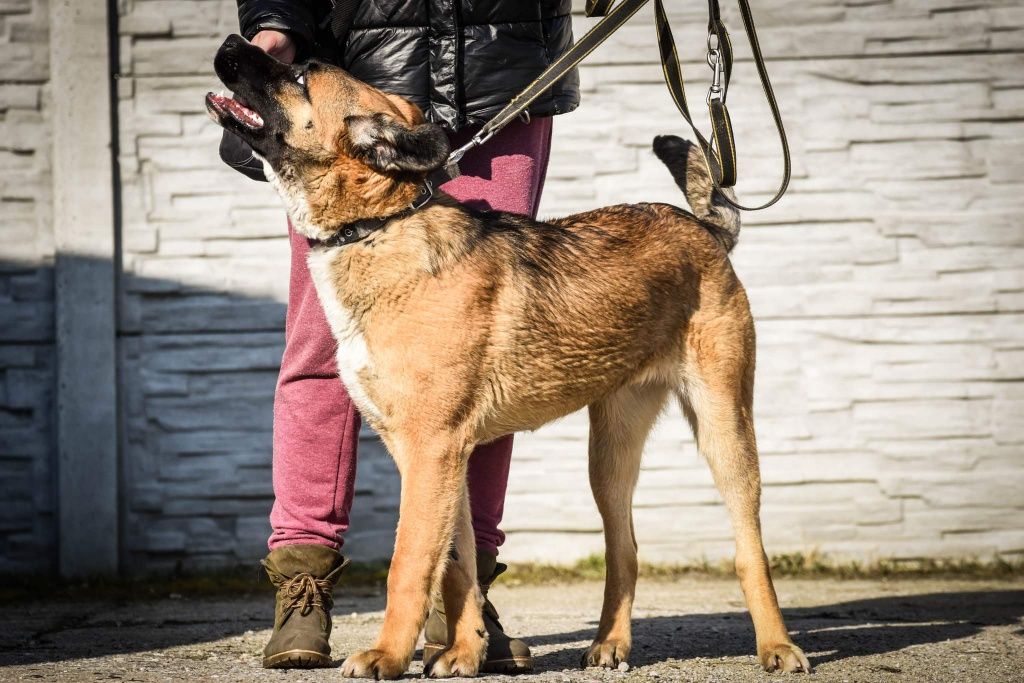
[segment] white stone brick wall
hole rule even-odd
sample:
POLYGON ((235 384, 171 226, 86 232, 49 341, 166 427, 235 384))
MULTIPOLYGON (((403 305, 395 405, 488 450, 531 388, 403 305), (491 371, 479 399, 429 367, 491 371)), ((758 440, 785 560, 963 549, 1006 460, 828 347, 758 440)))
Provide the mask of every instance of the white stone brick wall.
MULTIPOLYGON (((749 292, 758 327, 757 421, 764 486, 764 531, 769 552, 820 550, 836 557, 1017 556, 1024 551, 1021 385, 1024 336, 1024 175, 1021 164, 1024 103, 1024 8, 1014 1, 976 5, 938 0, 927 2, 838 3, 772 2, 755 7, 763 45, 790 134, 794 157, 794 181, 784 202, 763 213, 747 214, 734 263, 749 292)), ((545 211, 555 214, 622 201, 678 199, 678 191, 648 150, 651 133, 680 130, 675 112, 661 82, 649 25, 642 19, 623 30, 583 67, 584 107, 558 120, 545 211)), ((585 416, 577 416, 520 439, 506 516, 506 555, 513 559, 571 559, 601 548, 600 521, 585 493, 585 416)), ((728 519, 677 409, 672 409, 650 442, 636 497, 637 534, 642 556, 657 562, 723 556, 732 552, 728 519)), ((766 198, 778 175, 778 153, 751 61, 739 63, 729 97, 741 155, 740 195, 750 201, 766 198)), ((704 84, 699 2, 679 15, 686 74, 704 84)), ((742 34, 732 30, 740 60, 750 57, 742 34)), ((691 97, 700 104, 704 93, 692 86, 691 97)))
MULTIPOLYGON (((758 326, 757 422, 764 482, 764 529, 769 552, 820 550, 839 557, 1014 556, 1024 552, 1024 374, 1024 10, 1016 0, 901 0, 861 2, 771 0, 754 4, 760 33, 794 149, 794 180, 787 198, 767 212, 747 214, 734 264, 749 291, 758 326)), ((222 36, 237 29, 234 3, 221 0, 120 0, 117 85, 122 217, 119 323, 125 565, 129 570, 209 567, 249 560, 263 553, 271 495, 270 424, 273 387, 281 352, 288 258, 283 213, 271 191, 221 166, 215 153, 219 132, 206 118, 201 97, 218 87, 210 62, 222 36)), ((46 7, 39 2, 0 0, 0 350, 0 495, 15 504, 0 506, 0 569, 46 565, 52 534, 51 469, 52 299, 46 120, 46 7)), ((558 118, 542 214, 555 215, 625 201, 684 201, 649 147, 654 133, 685 133, 662 83, 649 8, 591 57, 582 70, 585 97, 580 111, 558 118)), ((569 561, 601 549, 600 524, 586 485, 586 418, 576 415, 518 439, 505 515, 506 558, 569 561)), ((642 556, 658 562, 725 556, 732 551, 727 517, 677 409, 671 409, 651 437, 637 494, 636 521, 642 556)), ((780 172, 777 147, 735 10, 725 2, 739 61, 729 98, 740 149, 740 194, 751 202, 767 195, 780 172)), ((364 435, 348 550, 358 558, 386 556, 396 515, 398 485, 392 463, 370 434, 364 435)), ((704 4, 670 3, 695 111, 701 112, 709 70, 703 62, 704 4)))
POLYGON ((50 186, 49 167, 47 3, 40 0, 0 0, 0 502, 0 572, 52 570, 54 563, 55 503, 52 490, 54 349, 53 310, 53 233, 50 223, 50 186))

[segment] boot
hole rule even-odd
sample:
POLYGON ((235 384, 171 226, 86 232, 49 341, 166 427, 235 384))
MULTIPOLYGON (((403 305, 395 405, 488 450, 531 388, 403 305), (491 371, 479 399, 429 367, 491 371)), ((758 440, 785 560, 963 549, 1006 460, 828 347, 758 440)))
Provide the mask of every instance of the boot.
POLYGON ((272 584, 277 588, 274 631, 264 650, 263 668, 316 668, 331 666, 329 638, 332 624, 330 614, 333 603, 333 588, 347 562, 336 550, 326 546, 311 544, 297 544, 284 546, 273 551, 261 562, 272 584))
MULTIPOLYGON (((496 561, 496 556, 477 550, 477 575, 479 585, 484 597, 483 619, 489 637, 485 662, 481 669, 481 673, 506 673, 510 674, 530 672, 534 666, 529 647, 521 640, 512 638, 505 633, 500 623, 498 612, 488 598, 488 591, 493 581, 506 570, 507 566, 496 561)), ((423 650, 423 662, 427 663, 448 646, 448 632, 443 602, 439 596, 434 600, 424 628, 425 644, 423 650)))

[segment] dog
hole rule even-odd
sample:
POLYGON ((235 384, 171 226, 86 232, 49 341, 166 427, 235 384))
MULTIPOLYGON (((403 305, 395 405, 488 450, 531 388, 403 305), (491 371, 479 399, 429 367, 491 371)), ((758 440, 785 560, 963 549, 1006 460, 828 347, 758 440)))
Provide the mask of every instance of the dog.
POLYGON ((678 137, 656 137, 653 148, 682 188, 693 213, 665 204, 617 205, 542 223, 519 215, 471 210, 425 184, 426 177, 444 164, 449 153, 448 137, 410 102, 357 81, 339 68, 316 61, 286 66, 238 36, 230 36, 216 53, 214 70, 235 97, 207 94, 207 109, 215 121, 250 144, 286 205, 295 230, 314 241, 308 264, 337 345, 339 373, 356 405, 393 455, 402 479, 400 515, 381 632, 374 648, 348 656, 341 668, 344 676, 394 679, 409 667, 433 590, 441 593, 448 618, 450 647, 429 661, 425 672, 434 677, 477 675, 486 650, 466 482, 467 461, 474 447, 509 433, 534 429, 586 406, 590 416, 589 473, 606 540, 607 576, 598 633, 584 656, 584 665, 614 667, 628 659, 632 647, 630 619, 638 568, 631 504, 646 436, 670 397, 678 399, 729 511, 736 538, 736 569, 754 625, 758 658, 766 670, 810 671, 809 661, 788 635, 775 595, 759 527, 760 478, 753 422, 755 335, 747 297, 727 257, 739 234, 739 214, 716 194, 700 151, 678 137))

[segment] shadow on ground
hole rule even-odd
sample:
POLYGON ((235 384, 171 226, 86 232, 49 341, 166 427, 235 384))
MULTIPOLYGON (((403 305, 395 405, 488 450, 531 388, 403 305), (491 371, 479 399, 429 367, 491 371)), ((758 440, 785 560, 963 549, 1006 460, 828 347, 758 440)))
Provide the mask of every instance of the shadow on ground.
MULTIPOLYGON (((940 593, 886 597, 783 610, 787 624, 795 640, 806 652, 820 653, 812 658, 812 666, 855 657, 893 652, 914 645, 960 639, 978 634, 984 627, 1016 624, 1024 615, 1024 590, 940 593)), ((630 659, 631 666, 642 666, 664 661, 668 652, 673 659, 710 658, 752 655, 755 651, 754 635, 748 612, 715 613, 641 618, 633 620, 634 649, 630 659)), ((575 647, 559 649, 534 659, 538 670, 561 670, 578 665, 583 650, 575 647)), ((596 622, 593 628, 526 638, 531 645, 552 645, 592 640, 596 630, 596 622)))
MULTIPOLYGON (((168 600, 102 606, 102 617, 97 605, 27 605, 0 637, 0 666, 23 665, 124 654, 207 642, 271 627, 269 595, 255 600, 168 600)), ((1018 624, 1024 616, 1024 590, 981 590, 882 597, 785 610, 787 623, 799 644, 811 654, 814 665, 856 657, 894 652, 913 645, 944 642, 974 636, 986 627, 1018 624)), ((711 658, 753 655, 753 631, 746 611, 723 612, 635 618, 632 666, 642 666, 672 659, 711 658)), ((540 635, 522 634, 531 645, 547 652, 536 657, 536 671, 565 670, 577 666, 582 652, 580 645, 595 636, 594 623, 585 629, 540 635)), ((384 600, 380 595, 339 601, 335 614, 364 613, 383 609, 384 600)))

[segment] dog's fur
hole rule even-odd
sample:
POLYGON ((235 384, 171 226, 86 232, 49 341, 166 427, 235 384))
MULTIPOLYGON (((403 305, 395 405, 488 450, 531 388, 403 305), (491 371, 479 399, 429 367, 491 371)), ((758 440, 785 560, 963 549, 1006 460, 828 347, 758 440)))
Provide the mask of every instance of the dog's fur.
MULTIPOLYGON (((727 257, 739 234, 739 215, 714 194, 701 154, 677 137, 656 138, 655 151, 683 187, 694 214, 663 204, 618 205, 542 223, 518 215, 471 211, 442 194, 425 208, 391 222, 361 242, 339 247, 313 246, 309 258, 310 271, 337 342, 340 374, 358 408, 388 446, 402 476, 400 516, 383 628, 374 648, 348 657, 342 668, 346 676, 395 678, 407 671, 433 588, 443 593, 452 645, 427 666, 430 676, 476 675, 486 650, 466 483, 467 460, 474 446, 512 432, 532 429, 586 406, 591 414, 590 481, 605 528, 607 575, 600 625, 583 663, 611 667, 627 659, 631 649, 630 616, 638 568, 630 506, 645 438, 670 396, 679 399, 730 513, 736 536, 736 568, 755 627, 758 654, 765 669, 809 670, 807 659, 787 634, 772 585, 759 528, 760 483, 752 415, 755 341, 748 301, 727 257)), ((339 69, 319 63, 288 67, 234 35, 221 48, 214 63, 220 78, 265 119, 262 127, 245 126, 210 95, 207 102, 214 119, 252 144, 289 209, 295 230, 321 241, 352 220, 394 215, 409 207, 426 172, 441 165, 449 151, 445 135, 408 102, 358 82, 339 69)))

